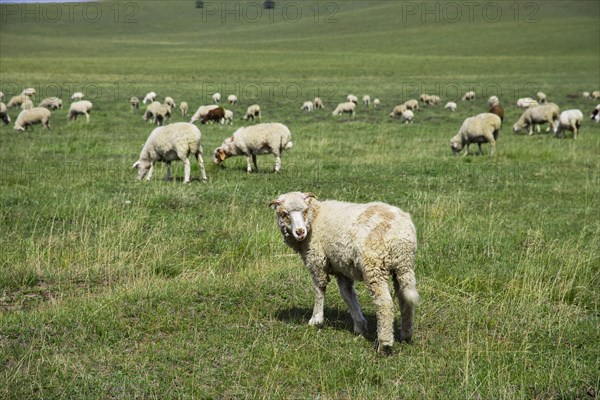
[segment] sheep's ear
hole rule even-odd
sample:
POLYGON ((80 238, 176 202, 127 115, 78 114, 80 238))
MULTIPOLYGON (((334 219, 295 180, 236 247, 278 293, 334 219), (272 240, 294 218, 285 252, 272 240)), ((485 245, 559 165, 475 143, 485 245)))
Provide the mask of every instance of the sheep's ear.
POLYGON ((219 154, 219 158, 222 162, 223 161, 226 159, 226 155, 223 149, 220 149, 218 150, 219 154))
POLYGON ((140 163, 140 161, 136 161, 133 165, 132 168, 137 169, 140 163))
POLYGON ((275 208, 283 203, 283 200, 276 199, 269 202, 268 207, 273 208, 275 208))
POLYGON ((308 193, 304 193, 305 197, 304 199, 306 200, 313 199, 317 200, 318 199, 316 195, 315 194, 311 192, 306 192, 308 193))

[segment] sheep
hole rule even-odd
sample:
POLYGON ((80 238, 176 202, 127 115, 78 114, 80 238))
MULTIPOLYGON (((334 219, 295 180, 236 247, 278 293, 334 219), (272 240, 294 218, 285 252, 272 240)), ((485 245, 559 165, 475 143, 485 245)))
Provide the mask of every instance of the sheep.
POLYGON ((233 124, 233 111, 225 109, 224 112, 224 117, 225 123, 227 123, 231 125, 233 124))
POLYGON ((43 107, 47 108, 51 110, 62 109, 63 104, 61 99, 56 97, 50 97, 41 101, 38 105, 38 107, 43 107))
POLYGON ((28 97, 28 96, 20 94, 12 97, 7 104, 6 103, 7 108, 19 108, 28 97))
POLYGON ((315 97, 313 101, 314 105, 314 108, 319 109, 323 109, 325 108, 321 98, 319 97, 315 97))
POLYGON ((217 92, 212 95, 212 100, 216 103, 214 104, 218 104, 220 102, 221 98, 221 94, 217 92))
POLYGON ((209 111, 218 107, 218 105, 203 105, 205 106, 200 106, 195 113, 191 118, 190 123, 194 123, 194 122, 203 118, 204 118, 209 111))
POLYGON ((504 116, 504 110, 502 106, 498 103, 499 104, 495 104, 490 107, 489 106, 488 112, 499 116, 502 122, 503 122, 504 116))
POLYGON ((336 116, 345 113, 349 114, 353 117, 355 115, 355 111, 356 103, 350 101, 348 102, 342 103, 338 104, 338 105, 332 113, 332 115, 336 116))
POLYGON ((412 110, 408 109, 402 113, 402 118, 405 124, 412 123, 414 119, 414 114, 412 110))
POLYGON ((467 91, 463 96, 461 100, 464 101, 471 101, 475 99, 475 95, 476 96, 474 91, 467 91))
POLYGON ((187 102, 183 101, 180 104, 179 108, 183 117, 186 117, 188 114, 189 106, 187 102))
POLYGON ((143 118, 144 121, 152 121, 154 124, 156 121, 156 115, 161 107, 161 103, 157 101, 153 101, 153 102, 147 105, 146 108, 143 118))
POLYGON ((410 110, 415 111, 419 110, 419 104, 417 100, 415 99, 409 99, 403 103, 409 111, 410 110))
POLYGON ((0 119, 5 123, 3 124, 8 125, 11 121, 10 117, 8 113, 7 107, 4 103, 0 102, 0 119))
POLYGON ((373 104, 374 108, 379 108, 380 104, 381 104, 380 99, 376 98, 375 100, 374 98, 373 104))
POLYGON ((75 101, 79 101, 83 99, 84 95, 83 93, 79 92, 74 92, 70 98, 70 100, 75 101))
POLYGON ((170 118, 172 114, 171 106, 168 104, 159 104, 161 105, 156 108, 154 115, 154 122, 158 125, 164 125, 165 121, 169 119, 171 119, 170 118))
POLYGON ((143 101, 144 104, 150 104, 156 100, 157 96, 157 94, 153 91, 151 91, 147 93, 144 98, 143 101))
POLYGON ((445 109, 449 109, 450 111, 455 112, 457 108, 457 104, 455 102, 451 101, 449 103, 448 101, 444 107, 445 109))
POLYGON ((51 112, 47 108, 41 107, 36 107, 31 109, 21 111, 18 116, 15 122, 14 129, 18 131, 25 131, 30 126, 40 123, 42 124, 44 128, 50 129, 49 121, 51 116, 51 112))
POLYGON ((552 130, 555 131, 560 112, 559 107, 554 103, 546 103, 548 104, 531 107, 525 110, 521 116, 513 126, 513 130, 516 134, 523 129, 528 127, 528 135, 533 135, 533 125, 537 125, 537 130, 539 133, 539 125, 548 122, 552 130))
POLYGON ((392 355, 394 340, 394 307, 388 284, 391 277, 399 306, 401 318, 400 340, 410 342, 413 334, 415 309, 420 299, 416 286, 414 267, 417 244, 416 229, 409 214, 394 206, 380 202, 361 204, 336 201, 319 201, 313 193, 292 192, 281 195, 268 205, 275 209, 277 225, 286 244, 301 257, 312 278, 315 296, 313 311, 308 324, 313 327, 324 324, 324 304, 326 288, 331 275, 335 275, 341 295, 348 307, 353 320, 354 332, 363 335, 367 333, 367 322, 362 313, 354 288, 354 280, 364 281, 374 302, 377 321, 377 352, 381 355, 392 355))
POLYGON ((219 164, 229 157, 241 155, 245 155, 247 162, 247 173, 252 173, 251 159, 256 172, 258 170, 256 156, 264 154, 273 154, 275 157, 275 173, 279 172, 281 168, 281 155, 283 151, 292 148, 293 144, 291 141, 291 132, 285 125, 278 123, 263 123, 255 125, 241 128, 235 131, 233 135, 225 140, 222 145, 215 149, 213 155, 213 163, 219 164))
POLYGON ((165 180, 171 180, 171 170, 170 166, 172 161, 180 160, 184 162, 184 183, 190 183, 191 165, 189 158, 190 154, 194 155, 199 165, 202 179, 206 183, 207 178, 202 157, 203 150, 200 143, 201 133, 199 129, 193 124, 184 122, 179 122, 155 128, 150 134, 142 149, 138 160, 133 164, 133 168, 137 169, 138 174, 137 179, 140 180, 146 176, 147 181, 151 180, 155 163, 161 161, 167 163, 167 172, 165 180))
POLYGON ((248 107, 246 113, 243 118, 243 120, 247 120, 251 118, 254 122, 254 120, 257 116, 260 121, 261 119, 261 110, 259 105, 255 104, 248 107))
POLYGON ((92 107, 93 106, 91 102, 86 100, 82 100, 71 103, 67 118, 69 121, 77 119, 78 115, 82 114, 86 116, 86 122, 89 123, 89 119, 92 107))
POLYGON ((494 106, 495 105, 499 104, 499 99, 497 96, 493 95, 494 96, 489 97, 487 103, 490 108, 494 106))
POLYGON ((308 101, 304 102, 301 108, 301 110, 304 110, 309 112, 313 111, 314 107, 314 105, 312 101, 308 101))
POLYGON ((582 94, 582 97, 586 99, 590 98, 591 94, 590 92, 586 91, 585 90, 582 94))
POLYGON ((235 105, 237 103, 238 99, 236 95, 234 94, 230 94, 227 99, 230 105, 235 105))
POLYGON ((369 95, 364 95, 366 96, 363 96, 362 100, 365 107, 368 107, 370 105, 371 101, 371 99, 369 95))
POLYGON ((536 93, 536 97, 539 104, 545 104, 547 103, 547 99, 546 94, 540 91, 536 93))
POLYGON ((33 98, 35 98, 36 92, 37 91, 33 88, 27 88, 22 91, 21 95, 33 98))
POLYGON ((27 96, 21 105, 21 109, 24 110, 28 110, 33 108, 34 106, 32 100, 28 97, 27 96))
POLYGON ((558 123, 554 131, 556 137, 564 136, 563 132, 567 130, 573 132, 573 139, 576 140, 577 138, 577 134, 583 120, 583 114, 580 110, 576 109, 564 110, 560 115, 558 123))
POLYGON ((600 123, 600 104, 598 104, 594 110, 592 112, 590 116, 590 119, 598 123, 599 121, 600 123))
POLYGON ((224 123, 225 113, 223 108, 221 107, 217 107, 217 108, 210 110, 206 115, 201 121, 201 124, 205 124, 210 121, 217 122, 218 122, 222 124, 224 123))
POLYGON ((483 154, 481 146, 482 143, 489 143, 492 147, 490 155, 494 155, 495 151, 496 142, 498 138, 501 126, 501 120, 499 116, 491 113, 483 113, 465 119, 458 132, 451 140, 450 145, 454 154, 458 155, 466 145, 464 155, 468 155, 470 143, 477 143, 479 148, 479 154, 483 154))
POLYGON ((519 98, 516 103, 517 107, 522 108, 526 108, 538 106, 539 104, 537 101, 531 98, 527 97, 523 98, 519 98))
POLYGON ((139 104, 140 102, 138 97, 134 96, 130 98, 130 103, 132 111, 132 112, 138 109, 139 109, 139 104))
POLYGON ((389 115, 390 117, 394 117, 402 115, 404 111, 408 110, 407 109, 406 105, 403 103, 404 104, 397 105, 392 111, 389 115))
POLYGON ((176 104, 173 98, 168 96, 164 98, 163 104, 169 105, 171 109, 175 109, 176 108, 176 104))
POLYGON ((435 95, 421 94, 419 100, 423 103, 427 105, 438 105, 441 100, 439 96, 435 95))
POLYGON ((594 100, 599 99, 600 99, 600 91, 596 90, 598 91, 593 91, 590 95, 589 97, 594 100))
POLYGON ((347 97, 347 102, 353 102, 354 104, 358 104, 358 99, 355 95, 349 94, 347 97))

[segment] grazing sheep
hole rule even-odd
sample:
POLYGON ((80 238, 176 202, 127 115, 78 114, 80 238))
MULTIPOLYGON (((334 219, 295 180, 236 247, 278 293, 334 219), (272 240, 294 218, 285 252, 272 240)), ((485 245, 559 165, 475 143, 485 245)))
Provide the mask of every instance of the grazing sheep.
POLYGON ((246 113, 243 118, 243 120, 247 120, 251 118, 254 121, 257 116, 260 121, 261 119, 261 110, 259 104, 255 104, 248 107, 246 113))
POLYGON ((171 109, 175 109, 176 108, 176 104, 173 98, 168 96, 166 97, 165 98, 163 104, 169 105, 171 109))
POLYGON ((402 118, 405 124, 412 123, 414 119, 414 114, 412 110, 408 109, 402 113, 402 118))
POLYGON ((586 99, 590 98, 591 94, 590 92, 586 91, 585 90, 582 94, 582 97, 586 99))
POLYGON ((217 108, 210 110, 206 115, 201 121, 201 124, 205 124, 210 121, 215 122, 221 123, 222 124, 224 123, 225 113, 224 109, 221 107, 217 107, 217 108))
POLYGON ((167 173, 165 179, 167 180, 171 179, 171 170, 170 166, 172 161, 180 160, 184 162, 184 183, 190 183, 191 165, 189 157, 192 153, 198 161, 203 181, 207 181, 202 155, 203 150, 200 143, 201 133, 199 129, 193 124, 184 122, 179 122, 156 128, 150 134, 141 152, 138 160, 133 164, 133 168, 137 169, 138 175, 137 179, 140 180, 146 176, 147 181, 151 180, 155 163, 161 161, 167 163, 167 173))
POLYGON ((577 134, 583 120, 583 114, 580 110, 576 109, 564 110, 560 115, 558 123, 554 131, 556 137, 564 136, 563 132, 567 130, 573 132, 573 139, 576 140, 577 138, 577 134))
POLYGON ((33 108, 34 106, 32 100, 28 97, 27 96, 21 105, 21 109, 24 110, 28 110, 33 108))
POLYGON ((397 105, 388 116, 393 117, 401 116, 407 109, 406 105, 403 103, 404 104, 397 105))
POLYGON ((451 101, 449 103, 448 101, 444 107, 445 109, 449 109, 450 111, 455 112, 457 108, 457 104, 455 102, 451 101))
POLYGON ((234 94, 230 94, 227 99, 230 105, 235 105, 237 103, 238 99, 236 95, 234 94))
POLYGON ((195 113, 191 118, 190 123, 192 123, 205 117, 209 111, 218 107, 218 105, 203 105, 205 106, 200 106, 195 113))
POLYGON ((495 105, 499 104, 499 99, 497 96, 493 95, 494 96, 489 97, 487 103, 490 108, 494 106, 495 105))
POLYGON ((537 92, 536 95, 537 100, 539 104, 546 104, 547 102, 547 98, 545 93, 541 92, 537 92))
POLYGON ((14 129, 20 131, 24 131, 30 126, 41 123, 44 128, 50 129, 49 121, 51 116, 51 112, 46 108, 40 107, 36 107, 31 109, 21 111, 18 116, 15 122, 14 129))
POLYGON ((216 105, 218 103, 221 101, 221 94, 217 92, 212 95, 212 99, 216 105))
POLYGON ((138 97, 134 96, 130 98, 130 103, 132 111, 132 112, 138 109, 139 109, 139 104, 140 102, 138 97))
POLYGON ((464 101, 471 101, 475 99, 475 92, 473 91, 467 91, 463 96, 461 100, 464 101))
POLYGON ((356 103, 350 101, 348 102, 339 104, 332 113, 332 115, 336 116, 345 113, 349 114, 353 117, 355 115, 355 111, 356 103))
POLYGON ((540 104, 535 100, 531 98, 527 97, 525 98, 519 98, 516 103, 517 107, 522 108, 526 108, 538 106, 540 104))
POLYGON ((379 108, 381 103, 379 99, 377 97, 375 100, 374 98, 373 104, 374 108, 379 108))
POLYGON ((525 128, 528 128, 528 135, 533 135, 533 125, 536 125, 537 132, 539 132, 539 125, 546 123, 549 123, 552 131, 556 131, 556 125, 558 122, 560 111, 558 106, 554 103, 546 103, 548 104, 531 107, 525 110, 521 116, 513 126, 513 130, 516 134, 525 128))
POLYGON ((590 119, 598 123, 599 121, 600 123, 600 104, 598 104, 594 110, 592 112, 590 116, 590 119))
POLYGON ((7 125, 9 124, 11 120, 9 115, 7 109, 6 105, 4 103, 0 102, 0 119, 5 123, 3 124, 7 125))
POLYGON ((50 97, 41 101, 38 105, 38 107, 43 107, 47 108, 51 110, 62 109, 63 104, 61 99, 56 97, 50 97))
POLYGON ((215 149, 213 155, 213 163, 219 164, 226 159, 234 156, 245 155, 247 160, 247 172, 252 173, 251 160, 254 165, 255 171, 258 171, 256 156, 264 154, 273 154, 275 157, 275 167, 274 172, 279 173, 281 166, 281 155, 284 150, 290 149, 293 145, 291 141, 291 133, 285 125, 278 123, 264 123, 251 126, 240 128, 234 132, 233 136, 226 139, 221 146, 215 149))
POLYGON ((458 132, 451 140, 450 145, 454 154, 459 154, 466 145, 466 149, 463 155, 467 155, 469 151, 469 147, 471 143, 477 143, 479 148, 479 154, 483 154, 481 144, 489 142, 492 147, 490 155, 494 155, 496 143, 500 132, 501 124, 501 120, 499 116, 491 113, 483 113, 465 119, 458 132))
POLYGON ((21 95, 14 96, 11 98, 7 104, 7 108, 20 108, 24 101, 28 99, 28 96, 20 94, 21 95))
POLYGON ((435 105, 439 104, 441 100, 439 96, 435 95, 421 94, 419 100, 426 105, 435 105))
POLYGON ((410 110, 415 111, 419 110, 419 102, 415 99, 409 99, 403 103, 406 107, 406 109, 410 110))
POLYGON ((593 91, 590 95, 589 97, 594 100, 599 99, 600 99, 600 91, 593 91))
POLYGON ((354 324, 354 333, 367 334, 367 322, 361 311, 354 288, 354 280, 364 281, 374 302, 377 320, 377 352, 382 355, 391 355, 394 341, 394 307, 388 284, 389 278, 392 278, 401 316, 400 340, 410 342, 413 334, 415 308, 419 301, 414 270, 415 253, 417 246, 416 230, 409 214, 391 205, 379 202, 360 204, 335 201, 318 201, 313 193, 290 192, 282 195, 268 204, 275 209, 277 223, 285 243, 300 256, 311 275, 315 294, 315 301, 309 325, 322 325, 324 321, 324 306, 325 294, 330 275, 335 276, 342 297, 349 308, 354 324))
POLYGON ((69 111, 67 115, 67 118, 69 121, 77 119, 78 115, 86 115, 86 122, 89 123, 90 114, 93 106, 91 102, 86 100, 82 100, 71 103, 69 111))
POLYGON ((301 110, 307 111, 309 112, 313 111, 314 107, 314 105, 312 101, 306 101, 305 103, 304 101, 302 108, 301 106, 301 110))
POLYGON ((180 104, 179 108, 183 117, 186 117, 188 114, 189 106, 187 102, 183 101, 180 104))
POLYGON ((77 92, 73 93, 70 99, 70 100, 75 101, 79 101, 83 99, 84 95, 84 94, 80 92, 77 92))
POLYGON ((350 93, 347 97, 347 102, 353 102, 354 104, 358 104, 358 98, 355 96, 351 94, 350 93))
POLYGON ((371 99, 369 95, 364 95, 366 96, 363 96, 362 100, 365 107, 368 107, 370 105, 371 99))
POLYGON ((325 108, 321 98, 319 97, 315 97, 314 101, 313 99, 314 107, 317 109, 323 109, 325 108))
POLYGON ((27 88, 22 91, 21 95, 33 98, 35 98, 36 92, 37 91, 33 88, 27 88))
POLYGON ((152 121, 154 124, 156 121, 156 116, 161 106, 161 103, 157 101, 153 101, 153 102, 147 105, 146 108, 143 118, 144 121, 152 121))
POLYGON ((155 101, 156 101, 157 95, 154 91, 151 91, 146 94, 143 100, 143 103, 146 104, 150 104, 155 101))
POLYGON ((225 109, 227 110, 224 110, 224 117, 225 123, 227 123, 231 125, 233 124, 233 111, 229 110, 225 109))
POLYGON ((502 122, 503 122, 504 116, 504 110, 502 106, 498 103, 491 106, 488 110, 488 112, 499 116, 502 122))
POLYGON ((164 124, 167 120, 171 118, 172 112, 171 106, 167 104, 160 104, 160 106, 156 108, 154 115, 154 122, 158 125, 164 125, 164 124))

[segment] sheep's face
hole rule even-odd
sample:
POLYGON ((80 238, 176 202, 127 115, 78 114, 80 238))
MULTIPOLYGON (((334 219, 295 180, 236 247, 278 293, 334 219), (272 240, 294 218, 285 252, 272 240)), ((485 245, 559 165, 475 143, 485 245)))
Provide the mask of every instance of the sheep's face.
POLYGON ((451 141, 451 149, 454 155, 458 155, 461 152, 462 148, 462 144, 458 142, 454 141, 451 141))
POLYGON ((147 173, 151 165, 150 161, 146 161, 138 160, 137 162, 133 164, 133 168, 137 170, 137 175, 138 173, 137 179, 140 180, 144 178, 144 177, 147 173))
POLYGON ((312 193, 293 192, 282 195, 278 198, 269 204, 276 209, 276 213, 277 223, 284 238, 287 242, 292 239, 298 242, 302 242, 308 237, 311 227, 313 215, 313 208, 311 204, 317 197, 312 193))
POLYGON ((519 124, 515 123, 513 126, 513 132, 516 133, 520 132, 522 128, 521 127, 519 124))

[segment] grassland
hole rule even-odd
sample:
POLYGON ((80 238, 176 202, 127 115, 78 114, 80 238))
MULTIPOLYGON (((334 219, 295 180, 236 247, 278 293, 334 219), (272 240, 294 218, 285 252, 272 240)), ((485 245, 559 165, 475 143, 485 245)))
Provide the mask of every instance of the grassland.
POLYGON ((468 2, 294 2, 256 20, 254 2, 205 2, 205 9, 195 9, 193 1, 138 1, 62 7, 60 17, 55 8, 0 5, 0 89, 9 97, 26 87, 36 87, 39 97, 58 95, 66 100, 75 89, 85 91, 95 104, 91 122, 66 123, 66 110, 54 111, 51 131, 14 132, 11 125, 0 128, 0 398, 131 398, 512 399, 593 399, 600 389, 600 274, 600 125, 585 121, 579 140, 557 139, 548 134, 513 135, 510 127, 520 114, 513 101, 541 90, 564 109, 579 108, 587 115, 596 103, 571 95, 600 88, 599 4, 594 1, 482 2, 470 18, 468 2), (395 344, 395 356, 383 359, 374 353, 375 323, 373 304, 362 283, 356 287, 371 329, 366 339, 353 335, 351 319, 332 281, 326 301, 326 324, 321 330, 308 327, 313 298, 310 279, 299 258, 284 246, 267 203, 279 194, 293 190, 314 191, 320 198, 362 202, 379 200, 394 204, 411 213, 419 236, 416 271, 422 302, 417 312, 414 344, 395 344), (196 164, 191 185, 182 185, 183 166, 174 164, 175 181, 161 181, 166 168, 158 167, 152 182, 137 183, 131 167, 152 127, 128 107, 128 98, 151 90, 197 105, 208 103, 212 92, 238 93, 235 126, 201 126, 209 183, 201 184, 196 164), (230 159, 222 169, 209 163, 212 150, 242 124, 238 117, 254 101, 262 105, 264 121, 284 122, 293 132, 294 148, 283 156, 283 172, 272 174, 272 157, 259 158, 260 173, 245 175, 245 159, 230 159), (484 110, 486 96, 499 93, 507 114, 495 156, 452 157, 448 144, 464 118, 484 110), (416 112, 416 123, 407 126, 386 116, 395 104, 424 92, 438 93, 446 101, 473 87, 480 95, 474 103, 460 103, 456 114, 435 106, 416 112), (329 111, 348 94, 379 96, 384 106, 380 110, 359 108, 355 119, 332 118, 329 111), (320 94, 330 110, 302 113, 301 103, 320 94), (503 11, 497 22, 491 6, 503 11), (460 19, 448 6, 459 5, 460 19))

